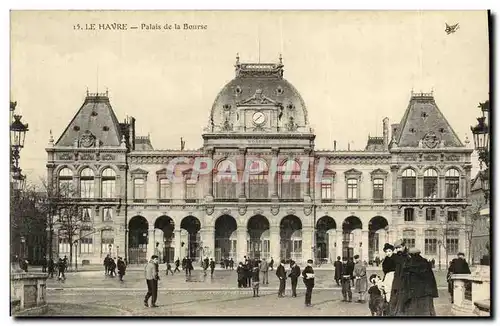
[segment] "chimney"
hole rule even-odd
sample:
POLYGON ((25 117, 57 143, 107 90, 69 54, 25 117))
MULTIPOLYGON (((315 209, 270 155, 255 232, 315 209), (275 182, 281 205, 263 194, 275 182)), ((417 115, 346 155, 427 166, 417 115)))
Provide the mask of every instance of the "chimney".
POLYGON ((348 151, 350 151, 350 142, 348 142, 348 151))
POLYGON ((388 150, 389 138, 389 118, 387 117, 386 116, 383 120, 383 144, 384 150, 388 150))
POLYGON ((337 146, 337 142, 335 139, 334 141, 334 151, 336 151, 337 146))

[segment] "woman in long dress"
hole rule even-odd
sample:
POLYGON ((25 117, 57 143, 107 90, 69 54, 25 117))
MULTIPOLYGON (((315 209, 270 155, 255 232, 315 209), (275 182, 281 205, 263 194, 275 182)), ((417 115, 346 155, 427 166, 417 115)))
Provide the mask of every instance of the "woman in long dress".
POLYGON ((396 267, 396 264, 392 256, 394 251, 394 246, 386 242, 383 249, 385 254, 385 257, 382 263, 382 268, 384 275, 382 282, 385 294, 385 299, 388 305, 390 301, 393 279, 394 281, 394 275, 396 267))

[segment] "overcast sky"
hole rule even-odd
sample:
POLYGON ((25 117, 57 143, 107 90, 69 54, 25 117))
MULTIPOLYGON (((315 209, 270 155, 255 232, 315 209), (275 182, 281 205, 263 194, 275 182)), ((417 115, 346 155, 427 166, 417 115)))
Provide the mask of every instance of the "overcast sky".
POLYGON ((220 89, 234 77, 235 56, 238 51, 243 62, 277 62, 279 53, 283 53, 284 76, 301 94, 307 107, 311 125, 316 132, 316 149, 333 148, 333 141, 337 140, 337 149, 346 149, 349 141, 352 149, 364 149, 368 134, 382 136, 382 118, 389 117, 391 124, 399 122, 408 104, 411 90, 427 92, 433 90, 437 104, 462 141, 468 136, 473 146, 470 129, 479 114, 478 103, 487 99, 489 90, 487 13, 483 11, 401 12, 396 11, 240 12, 59 12, 13 12, 11 16, 11 100, 18 101, 18 109, 30 127, 21 156, 21 166, 32 182, 46 175, 46 151, 50 129, 57 140, 84 101, 87 86, 91 92, 109 90, 112 105, 120 122, 128 115, 135 117, 138 136, 151 134, 154 149, 180 148, 180 137, 185 138, 187 150, 202 146, 202 130, 207 124, 211 107, 220 89), (205 24, 206 30, 160 30, 96 31, 74 30, 74 24, 113 23, 144 24, 205 24), (444 30, 446 24, 461 23, 457 33, 447 35, 444 30))

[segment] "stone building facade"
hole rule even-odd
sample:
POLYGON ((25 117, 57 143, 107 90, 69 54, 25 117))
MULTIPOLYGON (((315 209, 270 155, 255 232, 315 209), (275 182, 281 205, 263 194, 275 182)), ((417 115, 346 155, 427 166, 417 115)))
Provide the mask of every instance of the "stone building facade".
MULTIPOLYGON (((214 257, 217 261, 228 256, 239 262, 245 256, 257 258, 293 259, 301 263, 312 257, 333 262, 337 256, 360 255, 366 262, 383 256, 383 244, 403 237, 410 246, 420 247, 425 257, 445 260, 445 252, 468 251, 464 230, 470 188, 471 150, 464 146, 438 108, 431 93, 413 93, 400 123, 390 125, 388 117, 383 120, 383 137, 369 137, 365 150, 353 151, 314 150, 315 134, 309 124, 306 105, 299 93, 284 77, 282 62, 265 64, 240 63, 238 58, 235 66, 236 76, 216 95, 203 136, 203 146, 196 150, 155 150, 149 137, 135 135, 135 118, 127 118, 121 124, 116 117, 107 94, 87 94, 83 104, 58 140, 48 145, 48 181, 57 189, 69 184, 76 190, 72 200, 80 202, 89 221, 89 225, 78 245, 78 262, 100 263, 107 254, 125 256, 130 263, 142 263, 153 253, 159 254, 162 261, 189 256, 198 259, 202 256, 214 257)), ((53 249, 60 257, 69 250, 67 240, 56 232, 53 249)))

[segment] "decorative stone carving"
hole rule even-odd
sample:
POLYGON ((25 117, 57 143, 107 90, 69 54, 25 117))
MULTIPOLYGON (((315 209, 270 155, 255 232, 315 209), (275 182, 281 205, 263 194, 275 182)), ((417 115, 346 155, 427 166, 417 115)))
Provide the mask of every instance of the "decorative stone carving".
POLYGON ((247 206, 245 205, 240 205, 238 208, 239 214, 243 216, 244 215, 246 214, 247 210, 247 206))
POLYGON ((96 140, 94 135, 88 130, 84 132, 80 138, 80 145, 84 147, 90 147, 94 146, 96 140))
POLYGON ((261 209, 256 209, 252 212, 254 212, 254 215, 261 215, 263 214, 263 210, 261 209))
POLYGON ((378 168, 379 169, 373 170, 374 171, 370 172, 372 181, 376 178, 380 178, 385 179, 387 178, 388 172, 378 168))
POLYGON ((448 156, 447 155, 446 160, 451 161, 458 161, 460 160, 460 156, 453 154, 448 156))
POLYGON ((83 153, 85 154, 82 154, 80 159, 83 160, 89 161, 94 160, 94 159, 93 155, 88 153, 83 153))
POLYGON ((296 211, 295 209, 291 208, 287 210, 287 214, 290 215, 295 215, 296 211))
POLYGON ((437 161, 439 160, 439 156, 432 154, 428 154, 430 155, 426 155, 424 158, 424 160, 429 161, 437 161))
POLYGON ((293 117, 289 117, 289 121, 288 122, 285 126, 286 130, 292 132, 297 130, 298 126, 294 121, 294 119, 293 117))
POLYGON ((271 211, 272 215, 276 216, 279 212, 279 205, 272 205, 271 207, 271 211))
POLYGON ((74 156, 73 160, 76 161, 79 159, 79 153, 77 152, 72 153, 74 154, 74 156))
POLYGON ((312 206, 305 206, 304 209, 304 213, 307 217, 308 216, 311 214, 312 210, 312 206))
POLYGON ((63 153, 59 155, 58 159, 61 160, 70 160, 72 159, 70 154, 68 153, 63 153))
POLYGON ((111 154, 105 154, 102 156, 102 160, 107 161, 115 160, 115 156, 111 154))
POLYGON ((208 215, 212 215, 214 211, 214 205, 206 205, 205 209, 207 214, 208 215))
POLYGON ((222 210, 222 214, 225 215, 229 215, 231 214, 231 210, 227 208, 225 208, 222 210))
POLYGON ((424 136, 422 140, 424 145, 425 146, 429 148, 435 148, 440 142, 440 140, 438 136, 432 131, 430 131, 424 136))
POLYGON ((406 155, 402 157, 404 161, 417 161, 417 156, 415 155, 406 155))

